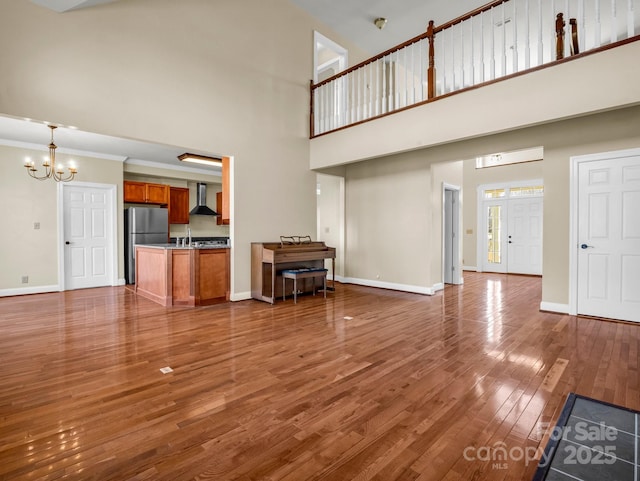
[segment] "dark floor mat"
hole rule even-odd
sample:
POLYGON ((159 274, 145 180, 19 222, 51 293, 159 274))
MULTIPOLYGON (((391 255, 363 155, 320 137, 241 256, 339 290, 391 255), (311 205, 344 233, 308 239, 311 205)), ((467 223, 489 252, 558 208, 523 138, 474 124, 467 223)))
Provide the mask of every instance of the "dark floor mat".
POLYGON ((565 404, 539 464, 533 481, 640 481, 639 429, 640 413, 626 408, 588 398, 571 393, 565 404))

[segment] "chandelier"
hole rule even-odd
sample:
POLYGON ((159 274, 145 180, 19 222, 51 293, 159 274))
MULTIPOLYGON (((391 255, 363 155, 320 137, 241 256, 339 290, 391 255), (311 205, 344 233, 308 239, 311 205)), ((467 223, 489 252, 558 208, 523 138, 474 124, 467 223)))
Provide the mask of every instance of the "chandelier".
POLYGON ((42 162, 42 166, 45 170, 43 175, 37 175, 38 170, 35 166, 35 164, 29 157, 25 161, 24 166, 30 176, 38 180, 45 180, 51 178, 57 182, 67 182, 73 180, 74 176, 78 172, 76 167, 70 165, 68 168, 68 173, 65 177, 65 167, 61 164, 56 165, 55 152, 57 147, 54 142, 53 135, 57 126, 53 125, 47 125, 51 130, 51 141, 49 145, 49 157, 44 159, 42 162))

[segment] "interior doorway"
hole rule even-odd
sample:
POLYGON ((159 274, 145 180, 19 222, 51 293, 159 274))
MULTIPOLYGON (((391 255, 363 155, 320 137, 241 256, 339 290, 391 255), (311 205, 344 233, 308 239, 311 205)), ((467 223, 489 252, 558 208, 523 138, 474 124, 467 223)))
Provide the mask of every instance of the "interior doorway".
MULTIPOLYGON (((335 271, 335 279, 341 282, 344 278, 345 226, 345 178, 338 176, 323 174, 317 174, 316 194, 317 200, 317 240, 323 241, 329 246, 336 248, 335 271)), ((327 261, 326 266, 329 271, 327 276, 332 277, 331 262, 327 261)))
POLYGON ((443 183, 443 238, 442 242, 443 254, 443 283, 448 284, 462 284, 460 256, 461 247, 460 222, 460 187, 443 183))
POLYGON ((348 64, 348 50, 316 31, 314 31, 314 83, 320 82, 340 72, 346 68, 348 64))

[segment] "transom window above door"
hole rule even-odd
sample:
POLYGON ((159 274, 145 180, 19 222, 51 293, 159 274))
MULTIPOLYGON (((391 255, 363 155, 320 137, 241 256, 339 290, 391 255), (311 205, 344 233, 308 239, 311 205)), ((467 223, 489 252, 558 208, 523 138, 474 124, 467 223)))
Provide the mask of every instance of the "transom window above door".
POLYGON ((544 192, 544 185, 528 185, 524 186, 500 188, 483 189, 483 199, 512 198, 533 197, 538 196, 543 196, 544 192))

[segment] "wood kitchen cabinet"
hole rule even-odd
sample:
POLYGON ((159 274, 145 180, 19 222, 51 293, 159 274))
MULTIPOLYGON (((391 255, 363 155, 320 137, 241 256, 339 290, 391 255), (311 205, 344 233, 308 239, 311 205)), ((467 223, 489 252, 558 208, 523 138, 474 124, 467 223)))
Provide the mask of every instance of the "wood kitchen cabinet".
POLYGON ((169 185, 157 184, 133 181, 124 181, 123 184, 124 202, 133 203, 143 203, 165 205, 169 203, 169 185))
POLYGON ((230 295, 230 250, 226 248, 214 249, 184 248, 180 249, 152 246, 136 245, 136 280, 135 293, 164 306, 194 306, 209 305, 229 301, 230 295))
POLYGON ((218 225, 228 225, 230 222, 230 159, 227 157, 222 157, 222 191, 221 193, 217 211, 219 215, 217 219, 218 225))
POLYGON ((228 215, 225 219, 222 214, 223 210, 223 192, 216 192, 216 211, 219 215, 216 218, 216 225, 229 225, 229 220, 228 215))
POLYGON ((169 198, 169 224, 189 224, 189 188, 170 187, 169 198))

